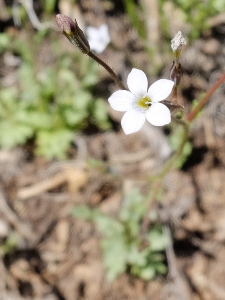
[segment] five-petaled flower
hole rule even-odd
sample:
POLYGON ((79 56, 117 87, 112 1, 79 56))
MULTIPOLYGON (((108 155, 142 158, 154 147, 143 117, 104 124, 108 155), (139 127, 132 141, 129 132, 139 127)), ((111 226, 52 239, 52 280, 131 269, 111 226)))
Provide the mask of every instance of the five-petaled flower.
POLYGON ((91 26, 87 27, 86 32, 90 46, 91 50, 93 50, 97 53, 99 54, 102 53, 110 42, 110 37, 108 27, 108 25, 104 24, 103 24, 98 28, 96 28, 91 26))
POLYGON ((171 117, 170 110, 163 104, 158 102, 163 100, 169 96, 172 90, 174 83, 173 81, 165 79, 158 80, 151 85, 147 91, 148 81, 146 76, 144 72, 140 70, 133 68, 129 75, 128 74, 127 84, 130 91, 124 90, 120 90, 113 93, 108 100, 112 108, 117 111, 126 111, 121 121, 121 124, 125 134, 130 134, 136 132, 142 128, 146 118, 153 126, 162 126, 171 123, 171 117))

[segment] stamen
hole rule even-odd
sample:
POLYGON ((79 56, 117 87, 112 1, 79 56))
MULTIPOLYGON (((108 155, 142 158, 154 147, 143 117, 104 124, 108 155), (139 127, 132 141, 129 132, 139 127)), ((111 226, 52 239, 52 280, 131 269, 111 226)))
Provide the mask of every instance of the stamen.
POLYGON ((147 96, 144 97, 139 99, 137 103, 138 106, 145 110, 146 110, 150 107, 152 102, 150 98, 147 96))

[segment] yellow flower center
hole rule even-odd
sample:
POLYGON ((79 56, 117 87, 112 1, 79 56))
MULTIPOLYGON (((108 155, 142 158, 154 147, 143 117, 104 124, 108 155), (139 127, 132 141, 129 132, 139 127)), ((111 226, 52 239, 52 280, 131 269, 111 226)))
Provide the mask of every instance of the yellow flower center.
POLYGON ((139 99, 137 103, 139 107, 140 107, 146 110, 150 107, 152 102, 150 98, 147 96, 144 97, 139 99))

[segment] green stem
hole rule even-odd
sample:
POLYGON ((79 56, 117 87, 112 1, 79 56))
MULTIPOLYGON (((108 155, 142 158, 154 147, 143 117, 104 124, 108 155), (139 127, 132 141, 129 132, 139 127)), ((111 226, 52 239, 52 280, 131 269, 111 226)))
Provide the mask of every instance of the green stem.
POLYGON ((149 195, 147 197, 148 205, 141 226, 141 234, 144 235, 147 231, 147 230, 149 223, 149 214, 151 210, 155 203, 157 194, 160 189, 163 180, 165 176, 172 168, 175 164, 178 158, 182 155, 184 147, 188 139, 189 134, 189 130, 190 124, 186 122, 180 122, 183 126, 184 133, 183 134, 182 139, 179 146, 177 150, 173 155, 167 162, 160 173, 156 176, 152 185, 151 188, 149 195))
POLYGON ((186 122, 181 122, 181 124, 183 127, 183 129, 184 133, 183 133, 181 142, 177 150, 169 160, 168 160, 163 169, 157 177, 159 180, 163 179, 168 172, 173 166, 176 162, 178 158, 182 155, 184 147, 188 139, 189 134, 189 130, 190 124, 186 122))
POLYGON ((111 67, 102 60, 92 52, 91 51, 86 54, 93 59, 103 67, 104 67, 107 72, 108 72, 115 82, 119 87, 119 88, 123 90, 127 90, 127 89, 123 84, 118 77, 111 68, 111 67))

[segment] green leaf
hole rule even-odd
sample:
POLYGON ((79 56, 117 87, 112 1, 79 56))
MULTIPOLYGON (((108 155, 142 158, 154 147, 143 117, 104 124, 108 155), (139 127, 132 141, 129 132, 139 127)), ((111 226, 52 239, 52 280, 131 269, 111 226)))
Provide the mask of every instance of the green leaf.
POLYGON ((102 213, 100 210, 96 209, 91 209, 86 205, 81 205, 73 208, 72 213, 74 216, 83 218, 87 220, 91 220, 94 221, 99 231, 103 234, 107 236, 113 235, 120 234, 124 231, 120 222, 102 213))
POLYGON ((85 124, 83 123, 88 116, 88 111, 86 110, 80 110, 72 109, 68 107, 63 112, 64 118, 65 116, 66 123, 70 126, 80 126, 85 124))
POLYGON ((64 94, 66 93, 67 95, 69 91, 75 91, 80 89, 80 84, 78 80, 72 70, 64 68, 62 69, 60 69, 58 74, 57 81, 58 81, 57 84, 56 88, 59 88, 64 94))
POLYGON ((17 96, 17 92, 16 89, 12 88, 7 88, 9 89, 4 89, 0 90, 0 115, 2 118, 3 119, 8 119, 9 123, 10 122, 9 118, 13 118, 11 119, 14 120, 14 114, 17 110, 18 104, 17 96))
POLYGON ((78 90, 74 96, 72 100, 73 100, 73 107, 79 111, 83 110, 87 110, 88 106, 94 99, 93 99, 91 94, 88 92, 84 90, 78 90))
POLYGON ((99 78, 98 74, 97 73, 90 70, 89 70, 84 77, 83 81, 82 79, 82 84, 84 88, 89 87, 94 85, 98 82, 99 78))
POLYGON ((77 206, 73 208, 72 213, 75 217, 83 218, 87 220, 93 220, 97 226, 99 231, 105 236, 102 241, 101 244, 103 250, 105 266, 107 270, 107 276, 110 281, 114 280, 119 274, 125 271, 126 267, 126 263, 128 250, 123 233, 123 229, 120 223, 114 219, 102 213, 97 209, 91 209, 85 205, 80 205, 82 206, 77 206))
POLYGON ((155 254, 150 251, 147 248, 144 250, 145 260, 144 264, 141 265, 141 264, 134 263, 131 268, 131 273, 145 280, 150 280, 154 278, 157 274, 157 273, 164 274, 166 273, 167 269, 165 265, 163 263, 164 256, 160 254, 155 254))
POLYGON ((141 38, 146 38, 146 27, 144 23, 144 21, 145 19, 140 18, 139 14, 140 15, 143 13, 140 5, 138 6, 134 0, 123 0, 123 1, 127 14, 129 17, 132 23, 132 24, 137 30, 141 38), (140 13, 137 13, 138 12, 140 13))
POLYGON ((101 128, 101 129, 106 130, 110 128, 110 124, 108 119, 108 115, 106 103, 101 99, 96 99, 94 105, 94 109, 93 113, 94 123, 101 128))
POLYGON ((27 63, 23 63, 19 70, 20 86, 21 93, 20 91, 20 98, 25 102, 27 102, 31 104, 36 103, 37 103, 41 100, 42 100, 40 96, 41 91, 41 87, 37 80, 36 79, 34 71, 33 66, 27 63))
POLYGON ((160 251, 165 250, 165 248, 167 244, 168 241, 160 229, 156 228, 154 229, 152 229, 148 234, 148 238, 150 245, 151 250, 154 251, 160 251))
POLYGON ((93 209, 90 208, 86 205, 78 205, 80 206, 75 206, 72 210, 72 212, 71 212, 73 216, 78 218, 82 218, 86 220, 93 220, 94 218, 93 209))
POLYGON ((134 244, 130 246, 127 259, 128 263, 132 265, 142 266, 146 265, 146 256, 148 253, 148 249, 141 251, 140 252, 137 246, 137 245, 134 244))
POLYGON ((11 40, 9 35, 5 33, 0 33, 0 52, 2 52, 6 49, 9 48, 11 40))
POLYGON ((65 153, 69 148, 72 141, 74 137, 74 132, 66 129, 58 129, 60 130, 48 131, 39 131, 37 135, 37 146, 36 153, 44 156, 48 159, 57 158, 61 159, 65 159, 66 156, 65 153))
POLYGON ((98 213, 95 217, 95 221, 99 231, 105 235, 108 236, 113 236, 118 234, 122 234, 123 230, 122 224, 118 221, 115 219, 101 213, 98 213))
POLYGON ((56 73, 54 68, 47 68, 41 71, 38 75, 38 82, 40 83, 41 87, 41 95, 43 98, 44 99, 50 99, 50 101, 52 97, 54 97, 56 86, 56 79, 57 73, 56 73))
POLYGON ((153 268, 149 266, 148 267, 141 269, 139 275, 142 279, 147 280, 151 280, 156 276, 156 272, 155 268, 153 268))
POLYGON ((155 269, 158 273, 163 274, 165 274, 167 271, 167 267, 161 262, 157 262, 155 265, 155 269))
MULTIPOLYGON (((192 102, 191 111, 197 107, 197 106, 204 97, 206 94, 204 91, 202 94, 201 92, 197 99, 194 99, 192 102)), ((197 115, 198 118, 202 113, 202 110, 200 110, 197 115)))
MULTIPOLYGON (((193 147, 192 146, 191 142, 187 141, 185 145, 184 146, 182 155, 177 160, 175 163, 175 167, 177 168, 181 168, 185 162, 192 152, 193 147)), ((182 126, 178 126, 173 133, 174 134, 171 134, 169 139, 171 145, 175 152, 178 148, 181 140, 184 133, 182 128, 180 127, 182 126)))
POLYGON ((10 234, 6 239, 3 244, 0 245, 0 251, 1 255, 3 254, 5 255, 9 253, 12 253, 18 246, 18 237, 14 234, 10 234))
POLYGON ((120 213, 120 219, 124 221, 125 222, 133 222, 138 223, 142 218, 145 212, 145 206, 143 205, 144 197, 140 192, 138 189, 132 189, 130 193, 124 197, 121 210, 120 213))
POLYGON ((2 147, 7 148, 11 148, 21 144, 24 144, 27 140, 28 138, 32 137, 33 133, 33 131, 31 127, 21 124, 14 123, 6 120, 0 122, 0 143, 2 147))
POLYGON ((149 265, 141 267, 139 265, 135 265, 135 263, 131 268, 131 273, 136 276, 137 276, 145 280, 151 280, 156 276, 156 272, 155 268, 149 265))
POLYGON ((104 239, 101 244, 102 247, 104 252, 104 264, 107 270, 107 277, 109 281, 113 281, 119 274, 123 273, 126 269, 126 265, 127 253, 128 249, 126 243, 125 243, 123 235, 117 235, 119 234, 112 236, 109 237, 111 238, 104 239))
POLYGON ((212 0, 212 5, 214 9, 218 12, 220 12, 225 11, 225 2, 220 0, 214 0, 213 2, 212 0))
POLYGON ((47 0, 49 1, 44 1, 44 10, 48 13, 52 13, 54 10, 56 4, 56 0, 47 0))
POLYGON ((47 130, 52 127, 53 123, 52 116, 43 112, 31 111, 24 110, 20 109, 16 115, 16 119, 20 122, 26 124, 26 125, 31 127, 36 130, 47 129, 47 130))

